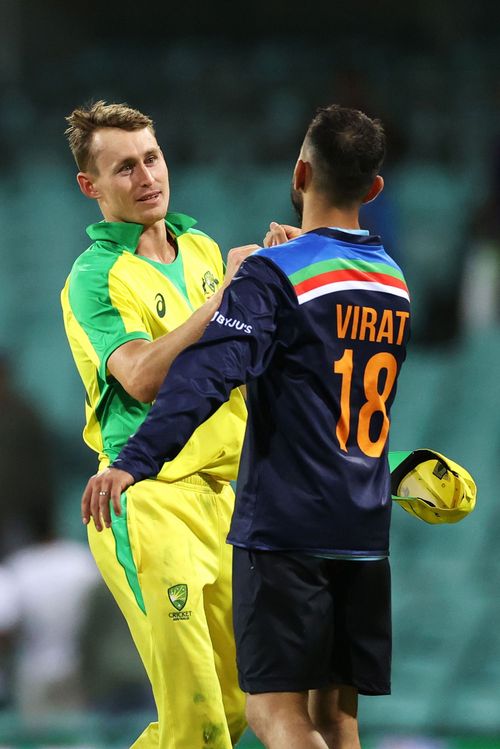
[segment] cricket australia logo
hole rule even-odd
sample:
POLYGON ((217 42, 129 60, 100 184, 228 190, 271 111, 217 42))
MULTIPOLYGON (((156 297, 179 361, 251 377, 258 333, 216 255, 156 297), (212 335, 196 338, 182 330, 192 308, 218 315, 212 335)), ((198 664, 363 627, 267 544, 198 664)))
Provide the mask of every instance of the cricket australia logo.
POLYGON ((181 583, 168 588, 167 592, 169 600, 176 611, 169 614, 170 618, 176 621, 190 619, 192 611, 186 611, 184 610, 188 597, 188 588, 187 584, 181 583))
POLYGON ((178 584, 169 588, 167 592, 170 601, 176 610, 181 611, 185 606, 187 601, 188 595, 188 586, 185 584, 178 584))
POLYGON ((202 278, 202 286, 205 296, 209 296, 215 293, 219 284, 219 280, 215 277, 211 271, 207 271, 202 278))

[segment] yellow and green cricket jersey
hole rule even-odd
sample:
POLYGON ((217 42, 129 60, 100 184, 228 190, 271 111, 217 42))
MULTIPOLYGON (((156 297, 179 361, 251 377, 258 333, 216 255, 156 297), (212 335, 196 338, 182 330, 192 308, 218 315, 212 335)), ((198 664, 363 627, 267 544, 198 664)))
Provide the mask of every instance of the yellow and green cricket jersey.
MULTIPOLYGON (((86 424, 83 434, 85 442, 99 454, 101 468, 115 459, 130 435, 134 433, 151 407, 132 398, 107 369, 108 358, 119 346, 133 339, 154 340, 178 327, 215 292, 223 277, 223 264, 218 246, 211 238, 194 228, 195 220, 182 214, 168 213, 165 221, 167 229, 176 239, 179 253, 172 263, 164 264, 135 254, 143 228, 140 224, 100 222, 87 228, 93 243, 75 262, 61 295, 65 328, 75 362, 86 390, 86 424)), ((234 390, 229 401, 197 429, 176 459, 163 465, 158 478, 171 482, 194 473, 203 472, 225 480, 233 480, 236 476, 246 420, 246 406, 239 390, 234 390)))

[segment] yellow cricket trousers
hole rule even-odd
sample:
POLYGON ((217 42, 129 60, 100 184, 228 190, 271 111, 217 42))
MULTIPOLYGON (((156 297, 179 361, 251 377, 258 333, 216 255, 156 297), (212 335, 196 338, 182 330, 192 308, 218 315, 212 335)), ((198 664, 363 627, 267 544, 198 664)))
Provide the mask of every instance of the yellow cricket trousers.
POLYGON ((226 542, 235 496, 230 485, 205 476, 194 475, 175 483, 147 480, 130 487, 122 497, 122 516, 113 516, 112 528, 97 533, 92 520, 88 527, 90 548, 103 577, 124 615, 151 682, 159 720, 149 725, 133 745, 133 749, 229 749, 236 744, 245 728, 244 695, 238 687, 231 612, 231 573, 232 549, 226 542))

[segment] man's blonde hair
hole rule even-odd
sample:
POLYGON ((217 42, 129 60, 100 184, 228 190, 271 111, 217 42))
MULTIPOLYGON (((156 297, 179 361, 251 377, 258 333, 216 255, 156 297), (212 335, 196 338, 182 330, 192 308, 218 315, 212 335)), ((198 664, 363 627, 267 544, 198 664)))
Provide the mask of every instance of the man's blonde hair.
POLYGON ((95 162, 92 150, 92 142, 94 133, 100 128, 118 128, 129 131, 135 131, 148 127, 155 134, 153 121, 147 116, 123 103, 107 104, 103 99, 86 106, 74 109, 70 115, 65 118, 69 125, 65 131, 73 155, 80 171, 90 171, 95 170, 95 162))

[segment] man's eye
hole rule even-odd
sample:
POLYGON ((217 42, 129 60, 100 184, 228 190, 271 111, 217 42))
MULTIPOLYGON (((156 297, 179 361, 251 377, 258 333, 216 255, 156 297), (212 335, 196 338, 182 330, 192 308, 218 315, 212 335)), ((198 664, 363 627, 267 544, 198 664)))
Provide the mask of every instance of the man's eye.
POLYGON ((132 165, 128 164, 129 165, 123 165, 119 170, 120 173, 124 173, 129 172, 132 170, 132 165))
POLYGON ((156 155, 152 155, 148 157, 147 156, 146 163, 153 163, 157 160, 157 156, 156 155))

